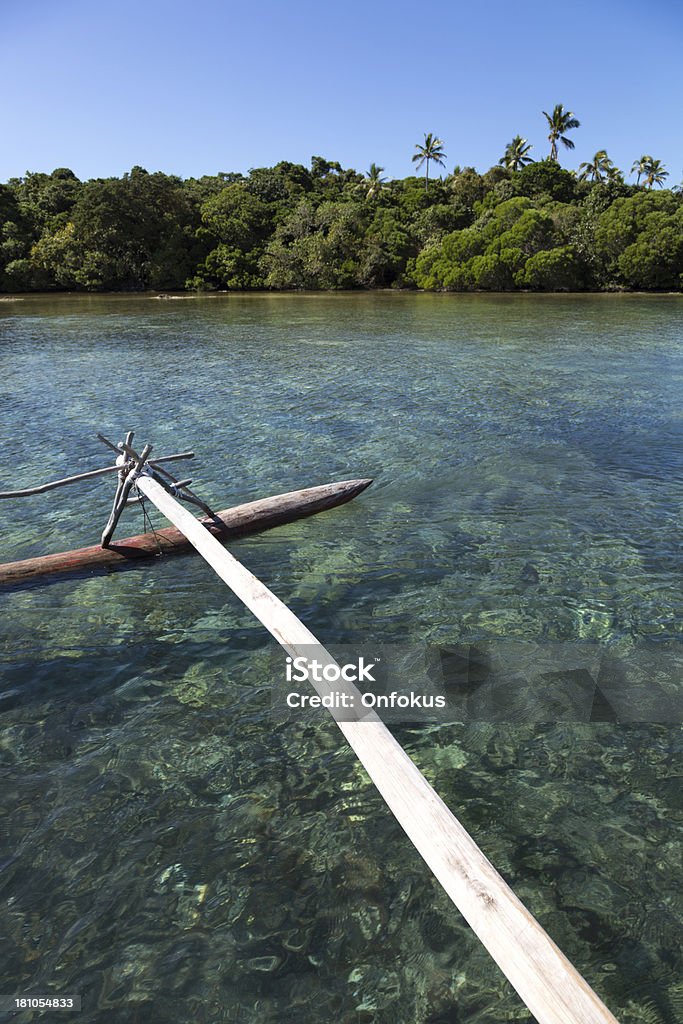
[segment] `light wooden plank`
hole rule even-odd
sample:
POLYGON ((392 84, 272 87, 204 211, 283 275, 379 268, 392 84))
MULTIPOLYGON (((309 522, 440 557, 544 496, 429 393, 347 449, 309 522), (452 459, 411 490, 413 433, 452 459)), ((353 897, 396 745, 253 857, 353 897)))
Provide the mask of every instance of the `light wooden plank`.
MULTIPOLYGON (((367 713, 362 721, 336 722, 403 829, 457 907, 540 1024, 617 1024, 616 1019, 501 877, 471 837, 374 712, 367 713)), ((292 656, 310 657, 310 647, 317 647, 329 665, 336 663, 305 625, 255 576, 216 541, 207 530, 154 480, 144 474, 138 481, 138 487, 189 540, 219 576, 292 656)), ((310 680, 322 697, 332 688, 310 680)), ((343 687, 360 702, 360 693, 348 682, 343 687)))

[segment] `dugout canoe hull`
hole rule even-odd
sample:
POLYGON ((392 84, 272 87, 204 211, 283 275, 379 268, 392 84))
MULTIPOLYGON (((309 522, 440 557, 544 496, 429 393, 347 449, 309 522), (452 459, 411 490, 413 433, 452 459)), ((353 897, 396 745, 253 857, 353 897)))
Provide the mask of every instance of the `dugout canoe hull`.
MULTIPOLYGON (((99 545, 7 563, 0 565, 0 585, 20 584, 49 575, 84 572, 89 569, 118 569, 144 558, 192 550, 192 546, 180 531, 172 526, 121 540, 104 549, 99 545)), ((357 479, 337 482, 298 490, 249 502, 217 513, 216 521, 205 518, 201 520, 210 532, 224 543, 232 539, 259 532, 339 506, 353 499, 370 485, 371 479, 357 479)))

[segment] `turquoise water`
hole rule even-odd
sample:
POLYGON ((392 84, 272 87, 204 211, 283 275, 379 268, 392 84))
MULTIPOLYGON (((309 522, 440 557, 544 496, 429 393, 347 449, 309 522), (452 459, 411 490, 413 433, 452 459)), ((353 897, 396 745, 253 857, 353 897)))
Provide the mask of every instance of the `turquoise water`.
MULTIPOLYGON (((447 651, 501 651, 509 661, 512 722, 477 713, 464 723, 397 725, 394 733, 509 882, 622 1021, 670 1024, 683 1020, 680 881, 681 847, 680 689, 683 306, 679 296, 443 296, 378 294, 157 299, 149 297, 36 297, 0 302, 2 491, 106 464, 96 430, 118 439, 129 429, 160 452, 194 448, 193 487, 219 508, 267 494, 347 477, 373 476, 373 487, 346 507, 234 544, 233 551, 328 644, 409 643, 447 651), (534 716, 534 667, 552 652, 565 679, 588 668, 601 687, 592 722, 534 716)), ((183 556, 132 570, 1 593, 0 735, 3 781, 0 993, 81 994, 81 1022, 356 1021, 490 1024, 531 1018, 403 837, 331 721, 273 723, 268 695, 273 642, 199 559, 183 556)), ((109 511, 114 485, 106 479, 0 506, 2 561, 96 543, 109 511)), ((141 532, 142 512, 132 508, 120 535, 141 532)))

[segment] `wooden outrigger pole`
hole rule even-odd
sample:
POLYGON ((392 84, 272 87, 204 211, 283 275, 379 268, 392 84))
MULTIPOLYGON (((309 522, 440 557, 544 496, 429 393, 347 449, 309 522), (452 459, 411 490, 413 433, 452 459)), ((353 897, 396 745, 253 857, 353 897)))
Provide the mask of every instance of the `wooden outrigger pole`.
MULTIPOLYGON (((402 828, 454 903, 540 1024, 618 1024, 615 1017, 513 892, 376 714, 370 711, 357 721, 337 721, 337 724, 402 828)), ((260 581, 213 537, 189 510, 182 507, 160 482, 142 469, 135 482, 137 488, 180 530, 220 577, 292 657, 308 658, 315 647, 318 662, 337 664, 307 627, 260 581)), ((331 692, 330 685, 308 678, 321 697, 331 692)), ((356 707, 360 706, 360 692, 347 682, 343 688, 354 697, 356 707)))

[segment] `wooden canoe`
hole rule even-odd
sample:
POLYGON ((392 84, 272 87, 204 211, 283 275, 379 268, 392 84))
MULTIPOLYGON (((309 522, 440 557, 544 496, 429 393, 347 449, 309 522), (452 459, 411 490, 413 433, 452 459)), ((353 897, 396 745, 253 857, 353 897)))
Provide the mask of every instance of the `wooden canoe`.
MULTIPOLYGON (((83 571, 90 569, 118 569, 142 558, 191 550, 191 544, 180 531, 172 526, 114 542, 106 550, 98 545, 24 560, 0 564, 0 585, 20 584, 41 576, 83 571)), ((243 504, 217 513, 216 520, 205 518, 201 520, 210 532, 224 543, 231 539, 262 531, 315 514, 348 502, 368 487, 372 481, 368 478, 337 482, 289 492, 243 504)))

